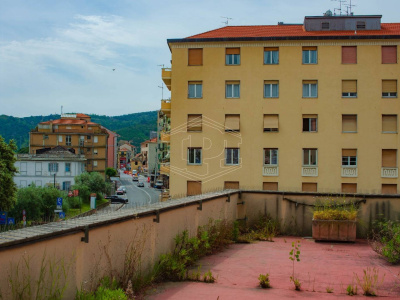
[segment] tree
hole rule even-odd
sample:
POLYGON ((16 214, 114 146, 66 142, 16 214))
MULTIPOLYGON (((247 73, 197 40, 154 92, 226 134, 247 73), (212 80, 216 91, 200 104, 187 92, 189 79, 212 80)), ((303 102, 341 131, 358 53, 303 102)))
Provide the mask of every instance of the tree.
POLYGON ((79 190, 79 194, 82 198, 84 202, 89 200, 90 193, 96 193, 98 200, 102 198, 102 194, 106 192, 108 187, 105 182, 104 177, 99 174, 101 173, 93 172, 89 173, 85 172, 75 177, 75 184, 72 188, 79 190))
POLYGON ((110 180, 110 177, 116 176, 117 174, 117 170, 116 170, 113 168, 108 167, 107 169, 106 167, 105 173, 110 180))
POLYGON ((17 171, 15 164, 16 159, 14 153, 17 149, 15 142, 11 139, 8 145, 2 136, 0 136, 0 210, 5 211, 9 211, 14 205, 16 201, 16 195, 17 189, 16 185, 13 180, 14 175, 17 171))

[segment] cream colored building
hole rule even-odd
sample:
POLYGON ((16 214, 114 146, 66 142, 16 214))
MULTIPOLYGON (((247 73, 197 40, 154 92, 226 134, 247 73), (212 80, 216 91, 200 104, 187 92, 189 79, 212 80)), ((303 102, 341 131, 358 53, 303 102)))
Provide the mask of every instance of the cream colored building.
POLYGON ((304 25, 246 26, 229 26, 181 39, 168 39, 172 57, 172 68, 163 70, 163 80, 171 91, 170 172, 170 191, 172 196, 201 193, 226 188, 240 188, 262 190, 398 194, 398 153, 399 149, 398 118, 400 103, 398 99, 400 23, 381 24, 381 16, 323 16, 304 18, 304 25))

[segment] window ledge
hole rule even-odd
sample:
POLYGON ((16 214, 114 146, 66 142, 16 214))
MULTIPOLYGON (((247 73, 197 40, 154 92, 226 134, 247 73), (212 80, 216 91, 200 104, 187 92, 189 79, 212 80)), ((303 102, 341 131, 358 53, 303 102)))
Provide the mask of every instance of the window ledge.
POLYGON ((342 166, 341 173, 341 177, 358 177, 358 170, 357 166, 342 166))
POLYGON ((396 167, 382 167, 381 170, 381 177, 384 178, 398 178, 398 168, 396 167))
POLYGON ((278 176, 279 174, 279 169, 277 165, 264 165, 263 168, 263 176, 278 176))
POLYGON ((302 169, 302 176, 305 177, 317 177, 318 175, 318 167, 316 166, 303 166, 302 169))

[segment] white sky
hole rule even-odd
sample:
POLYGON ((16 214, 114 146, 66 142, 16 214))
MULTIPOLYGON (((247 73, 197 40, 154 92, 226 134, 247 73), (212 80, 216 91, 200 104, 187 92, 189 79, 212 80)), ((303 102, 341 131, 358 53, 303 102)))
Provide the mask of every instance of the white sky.
MULTIPOLYGON (((280 21, 287 23, 303 23, 304 16, 322 15, 327 9, 339 8, 339 2, 328 0, 220 0, 26 0, 0 0, 0 113, 19 117, 60 113, 62 105, 64 112, 77 112, 112 116, 159 109, 161 96, 161 73, 159 65, 170 66, 170 52, 166 42, 167 38, 182 38, 224 26, 221 16, 233 18, 228 25, 275 25, 280 21)), ((382 23, 400 22, 399 14, 400 0, 352 0, 354 14, 383 14, 382 23)), ((163 97, 167 99, 170 95, 165 87, 163 97)))

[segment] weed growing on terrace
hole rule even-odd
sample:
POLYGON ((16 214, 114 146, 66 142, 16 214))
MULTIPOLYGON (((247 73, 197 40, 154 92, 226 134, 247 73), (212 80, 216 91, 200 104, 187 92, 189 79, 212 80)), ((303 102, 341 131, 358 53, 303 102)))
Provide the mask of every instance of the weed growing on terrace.
POLYGON ((213 283, 217 280, 216 279, 213 275, 210 269, 208 272, 204 273, 203 277, 203 281, 206 283, 213 283))
POLYGON ((290 255, 289 259, 293 262, 293 270, 291 278, 290 276, 290 281, 293 282, 294 286, 295 286, 295 290, 300 290, 301 288, 301 284, 298 278, 295 277, 295 261, 300 262, 300 245, 301 247, 300 241, 294 241, 296 242, 292 242, 292 248, 289 254, 290 255))
POLYGON ((388 261, 394 264, 400 262, 400 223, 394 221, 381 219, 374 221, 370 235, 370 242, 374 250, 381 255, 388 261))
POLYGON ((350 296, 357 295, 357 285, 351 284, 349 284, 346 289, 346 294, 350 296))
MULTIPOLYGON (((273 242, 273 238, 280 233, 280 226, 279 221, 270 217, 269 215, 265 216, 260 214, 256 222, 250 226, 246 226, 245 224, 240 224, 236 225, 238 230, 241 234, 236 236, 234 235, 235 241, 245 243, 249 243, 255 240, 266 241, 273 242)), ((236 228, 234 226, 234 233, 236 228)))
POLYGON ((361 278, 355 272, 354 274, 356 281, 363 291, 365 296, 377 296, 377 292, 380 286, 383 282, 384 281, 385 273, 380 281, 379 276, 379 270, 376 268, 372 268, 372 269, 368 267, 368 268, 363 270, 363 274, 361 278))
POLYGON ((271 288, 269 277, 269 275, 267 272, 264 276, 264 274, 260 274, 258 280, 259 280, 259 284, 261 288, 271 288))

